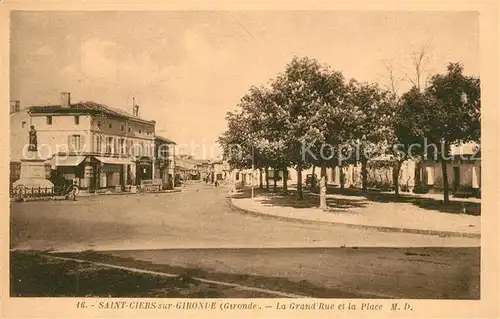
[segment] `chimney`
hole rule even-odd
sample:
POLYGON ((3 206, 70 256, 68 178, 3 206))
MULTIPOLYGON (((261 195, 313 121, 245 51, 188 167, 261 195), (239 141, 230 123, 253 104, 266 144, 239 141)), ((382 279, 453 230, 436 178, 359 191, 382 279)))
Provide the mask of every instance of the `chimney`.
POLYGON ((10 101, 10 112, 12 113, 19 112, 20 110, 20 101, 16 100, 14 101, 10 101))
POLYGON ((62 92, 61 95, 61 107, 70 107, 71 103, 70 97, 70 93, 66 92, 62 92))

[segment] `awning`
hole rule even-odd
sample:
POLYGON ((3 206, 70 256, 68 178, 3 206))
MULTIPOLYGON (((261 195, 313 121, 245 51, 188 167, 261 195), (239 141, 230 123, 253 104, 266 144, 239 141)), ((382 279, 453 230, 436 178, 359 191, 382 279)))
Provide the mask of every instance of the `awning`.
POLYGON ((98 156, 94 157, 99 161, 106 164, 128 165, 132 164, 132 162, 130 159, 126 158, 122 158, 104 157, 96 157, 98 156))
POLYGON ((52 167, 63 166, 77 166, 82 163, 86 156, 79 156, 70 155, 66 156, 54 156, 51 160, 51 165, 52 167))

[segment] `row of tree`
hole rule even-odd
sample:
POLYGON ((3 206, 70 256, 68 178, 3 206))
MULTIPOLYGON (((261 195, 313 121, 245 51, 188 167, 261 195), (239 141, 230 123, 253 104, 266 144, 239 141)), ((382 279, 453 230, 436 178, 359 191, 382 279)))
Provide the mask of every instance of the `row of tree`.
POLYGON ((399 191, 398 178, 402 163, 409 158, 430 155, 422 148, 409 147, 416 144, 423 145, 423 141, 444 146, 435 150, 433 155, 442 162, 445 203, 449 200, 448 181, 444 156, 448 154, 453 144, 480 140, 480 82, 478 78, 463 75, 463 66, 459 63, 449 63, 446 74, 437 74, 431 77, 424 89, 420 88, 420 78, 409 91, 400 95, 393 89, 385 89, 377 84, 346 80, 343 74, 308 57, 296 57, 265 87, 252 86, 240 102, 236 111, 227 113, 228 129, 218 138, 231 167, 241 169, 254 167, 267 177, 267 170, 283 171, 283 192, 287 192, 287 167, 294 167, 298 173, 297 197, 302 200, 302 171, 312 166, 321 167, 320 192, 320 207, 326 208, 325 182, 327 168, 346 165, 356 162, 361 164, 362 190, 367 191, 368 159, 381 155, 390 155, 395 189, 397 196, 399 191))

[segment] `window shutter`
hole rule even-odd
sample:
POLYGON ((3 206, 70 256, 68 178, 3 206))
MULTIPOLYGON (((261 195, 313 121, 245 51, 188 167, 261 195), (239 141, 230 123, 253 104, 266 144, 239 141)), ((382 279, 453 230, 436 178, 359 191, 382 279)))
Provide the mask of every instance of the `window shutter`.
POLYGON ((84 135, 80 135, 80 143, 79 150, 83 150, 85 149, 84 145, 85 147, 85 137, 84 135))

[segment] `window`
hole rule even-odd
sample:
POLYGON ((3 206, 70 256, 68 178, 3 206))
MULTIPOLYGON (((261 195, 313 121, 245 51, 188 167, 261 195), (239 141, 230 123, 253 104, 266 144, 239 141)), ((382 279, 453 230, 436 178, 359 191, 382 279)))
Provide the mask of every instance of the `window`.
POLYGON ((26 122, 24 121, 23 120, 21 124, 22 128, 25 128, 26 122))
POLYGON ((163 145, 160 145, 159 153, 159 157, 162 159, 167 159, 168 157, 168 148, 166 144, 161 144, 163 145))
POLYGON ((109 123, 109 129, 113 128, 112 127, 112 123, 109 123))
POLYGON ((82 145, 81 144, 81 136, 79 135, 71 135, 70 138, 70 149, 73 150, 81 150, 82 145))
POLYGON ((107 138, 106 149, 106 153, 112 153, 113 141, 113 137, 109 137, 107 138))
POLYGON ((79 122, 80 119, 78 115, 76 116, 74 116, 74 123, 75 125, 79 125, 80 121, 79 122))
POLYGON ((139 129, 139 134, 142 134, 142 129, 139 129))
POLYGON ((46 119, 46 124, 48 125, 52 125, 52 116, 47 116, 46 119))
POLYGON ((125 126, 123 125, 121 125, 121 131, 124 131, 125 130, 125 126))
POLYGON ((97 126, 100 130, 101 126, 101 122, 99 122, 101 121, 97 122, 97 126))
POLYGON ((103 152, 102 151, 102 137, 100 136, 96 136, 96 144, 95 151, 99 153, 103 152))
POLYGON ((144 143, 142 142, 140 142, 140 147, 139 154, 141 157, 144 153, 144 143))
POLYGON ((128 130, 129 134, 131 132, 131 128, 129 126, 128 130))
POLYGON ((120 139, 119 148, 119 152, 120 154, 124 154, 125 152, 125 139, 121 138, 123 139, 120 139))

